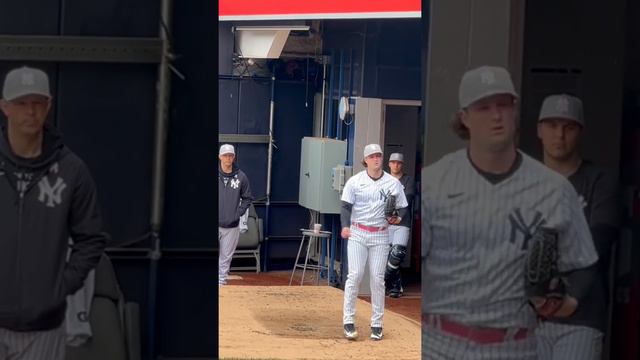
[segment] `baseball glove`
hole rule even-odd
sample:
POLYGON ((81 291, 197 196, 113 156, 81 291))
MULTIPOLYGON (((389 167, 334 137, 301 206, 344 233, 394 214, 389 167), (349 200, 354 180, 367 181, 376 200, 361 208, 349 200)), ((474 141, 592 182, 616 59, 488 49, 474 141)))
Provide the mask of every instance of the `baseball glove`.
POLYGON ((386 198, 384 213, 386 218, 388 219, 394 216, 397 216, 398 213, 396 209, 396 196, 394 195, 389 194, 386 198))
POLYGON ((546 317, 556 312, 561 306, 566 294, 566 281, 560 276, 557 263, 558 259, 558 232, 552 229, 540 227, 533 235, 530 241, 530 246, 526 257, 525 268, 525 293, 528 300, 533 307, 541 316, 546 317))

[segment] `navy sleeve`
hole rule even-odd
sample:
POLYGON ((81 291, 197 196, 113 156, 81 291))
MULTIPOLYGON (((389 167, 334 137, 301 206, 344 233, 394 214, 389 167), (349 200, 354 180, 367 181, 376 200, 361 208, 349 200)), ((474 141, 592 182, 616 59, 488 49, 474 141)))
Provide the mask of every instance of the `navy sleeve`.
POLYGON ((578 300, 579 304, 588 295, 596 277, 597 277, 598 269, 597 263, 585 268, 574 270, 565 275, 568 283, 567 289, 567 293, 578 300))
POLYGON ((587 197, 589 202, 589 214, 587 219, 595 248, 598 255, 598 262, 591 266, 573 271, 567 274, 569 293, 579 301, 586 296, 593 285, 593 281, 598 277, 599 273, 608 273, 612 246, 618 236, 618 228, 620 219, 620 215, 618 187, 612 177, 604 172, 599 172, 598 176, 590 177, 594 179, 592 186, 586 186, 591 190, 591 194, 587 197))
POLYGON ((590 212, 588 220, 591 230, 595 246, 601 261, 608 264, 611 249, 613 244, 618 237, 618 228, 620 224, 621 211, 620 207, 619 190, 617 185, 611 176, 603 172, 597 179, 593 187, 593 192, 590 207, 590 212))
POLYGON ((340 216, 342 228, 346 227, 350 227, 351 221, 351 213, 353 205, 352 204, 342 200, 341 205, 341 211, 340 216))
POLYGON ((407 178, 404 191, 407 199, 410 204, 412 201, 416 191, 415 186, 415 181, 413 177, 411 176, 407 176, 407 178))
POLYGON ((70 235, 73 241, 71 255, 64 271, 64 279, 65 293, 69 295, 74 293, 82 287, 84 280, 88 274, 98 263, 109 239, 108 235, 103 231, 102 219, 98 203, 96 187, 87 167, 82 162, 79 169, 78 179, 73 190, 72 201, 69 221, 70 235))
POLYGON ((241 195, 240 193, 241 200, 236 217, 239 218, 243 215, 250 206, 253 200, 253 197, 251 191, 249 180, 246 174, 242 173, 241 186, 241 195))
POLYGON ((398 216, 402 218, 403 221, 408 215, 407 216, 408 210, 407 212, 408 208, 407 207, 403 207, 403 208, 398 209, 398 216))

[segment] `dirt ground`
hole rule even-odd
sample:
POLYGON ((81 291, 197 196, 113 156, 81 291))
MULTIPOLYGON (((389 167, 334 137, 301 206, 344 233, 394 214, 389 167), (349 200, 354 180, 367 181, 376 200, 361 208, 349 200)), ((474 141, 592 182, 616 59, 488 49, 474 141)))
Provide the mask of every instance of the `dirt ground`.
POLYGON ((229 285, 219 289, 219 354, 221 359, 314 359, 318 360, 335 359, 381 359, 414 360, 420 359, 420 324, 415 320, 387 309, 384 318, 384 337, 382 341, 369 340, 371 307, 369 303, 361 299, 357 301, 357 317, 356 324, 359 334, 358 341, 345 340, 342 334, 342 314, 343 292, 339 289, 327 286, 245 286, 229 285))
MULTIPOLYGON (((420 283, 408 278, 404 288, 404 296, 397 298, 386 297, 385 302, 385 308, 420 322, 421 316, 421 294, 420 283)), ((253 286, 270 286, 289 285, 291 271, 273 271, 271 272, 256 273, 248 272, 232 272, 228 280, 230 285, 253 286)), ((316 285, 315 276, 311 274, 308 280, 305 278, 304 286, 316 285)), ((293 284, 300 285, 300 270, 293 279, 293 284)), ((366 301, 370 301, 370 296, 362 295, 358 297, 366 301)), ((323 286, 327 286, 325 279, 318 283, 323 286)))

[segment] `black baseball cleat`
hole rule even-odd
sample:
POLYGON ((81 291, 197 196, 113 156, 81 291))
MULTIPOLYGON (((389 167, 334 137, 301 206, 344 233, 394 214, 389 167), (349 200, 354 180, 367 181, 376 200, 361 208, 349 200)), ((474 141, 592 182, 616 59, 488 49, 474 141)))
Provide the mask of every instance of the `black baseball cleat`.
POLYGON ((357 338, 357 334, 358 335, 354 324, 345 324, 344 327, 344 335, 347 339, 351 340, 355 340, 357 338))
POLYGON ((403 289, 401 281, 398 279, 392 286, 387 295, 393 298, 398 298, 403 295, 403 289))
POLYGON ((381 340, 383 336, 382 329, 382 327, 371 327, 371 333, 370 338, 373 340, 381 340))

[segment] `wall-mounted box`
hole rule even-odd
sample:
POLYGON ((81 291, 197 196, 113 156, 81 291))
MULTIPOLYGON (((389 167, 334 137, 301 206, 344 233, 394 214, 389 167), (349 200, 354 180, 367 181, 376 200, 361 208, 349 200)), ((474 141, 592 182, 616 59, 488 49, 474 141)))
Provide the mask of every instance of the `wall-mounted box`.
POLYGON ((338 165, 344 165, 346 160, 347 148, 347 142, 328 138, 308 137, 302 138, 301 153, 300 180, 299 189, 299 204, 307 208, 326 214, 340 214, 340 195, 337 191, 333 189, 333 169, 338 165))

